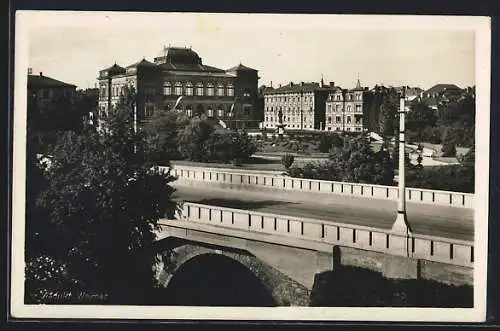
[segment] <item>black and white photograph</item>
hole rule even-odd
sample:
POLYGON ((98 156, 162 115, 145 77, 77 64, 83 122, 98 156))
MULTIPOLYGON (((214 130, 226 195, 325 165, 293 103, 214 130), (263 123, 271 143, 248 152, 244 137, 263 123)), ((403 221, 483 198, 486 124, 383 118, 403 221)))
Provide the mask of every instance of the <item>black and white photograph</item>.
POLYGON ((26 318, 141 319, 480 322, 486 319, 490 113, 490 21, 488 17, 387 15, 279 14, 20 11, 16 12, 13 141, 12 235, 10 307, 13 317, 26 318))

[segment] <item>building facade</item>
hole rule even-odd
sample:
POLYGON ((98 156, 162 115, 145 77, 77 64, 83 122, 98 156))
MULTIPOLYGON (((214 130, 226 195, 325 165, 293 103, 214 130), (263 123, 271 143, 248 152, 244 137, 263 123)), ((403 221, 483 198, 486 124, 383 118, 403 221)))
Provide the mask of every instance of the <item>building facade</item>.
POLYGON ((28 96, 28 104, 31 108, 36 107, 39 111, 43 111, 52 109, 60 102, 64 100, 64 102, 72 104, 75 102, 76 89, 75 85, 63 82, 50 77, 44 76, 41 71, 38 76, 31 74, 31 69, 28 72, 27 86, 28 96))
POLYGON ((264 105, 264 117, 263 128, 276 130, 279 125, 283 124, 287 130, 323 130, 325 122, 325 102, 330 92, 335 89, 333 81, 327 87, 322 83, 306 83, 302 82, 298 84, 291 82, 287 85, 276 88, 268 88, 263 91, 264 105))
POLYGON ((137 94, 137 112, 139 120, 144 119, 158 111, 169 111, 174 109, 185 112, 189 117, 199 114, 205 114, 212 119, 223 120, 229 128, 237 128, 258 127, 258 71, 240 64, 229 69, 225 70, 203 64, 202 60, 196 52, 189 48, 165 47, 152 63, 144 59, 125 68, 116 64, 109 68, 100 71, 98 79, 99 89, 99 118, 105 118, 110 110, 116 105, 125 86, 132 86, 137 94))
POLYGON ((346 132, 362 132, 368 129, 364 119, 368 117, 373 99, 373 93, 368 90, 368 88, 362 88, 358 79, 355 89, 345 89, 337 88, 329 94, 326 103, 326 124, 325 131, 346 132))

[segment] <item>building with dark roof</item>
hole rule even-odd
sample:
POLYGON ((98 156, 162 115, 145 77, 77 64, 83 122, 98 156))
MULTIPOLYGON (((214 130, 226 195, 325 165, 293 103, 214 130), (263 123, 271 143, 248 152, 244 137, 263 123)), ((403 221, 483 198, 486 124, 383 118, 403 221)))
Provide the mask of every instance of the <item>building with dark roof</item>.
POLYGON ((137 93, 137 109, 139 121, 158 111, 167 111, 171 109, 177 104, 176 109, 184 111, 188 116, 204 113, 211 119, 223 120, 230 128, 240 128, 257 127, 258 123, 258 71, 241 64, 226 70, 204 64, 200 56, 192 48, 164 47, 158 56, 151 62, 144 59, 125 68, 115 65, 99 72, 99 106, 101 118, 105 117, 109 110, 115 106, 125 86, 133 86, 137 93), (177 102, 181 96, 181 101, 177 102))
POLYGON ((437 84, 432 87, 424 92, 422 96, 422 102, 432 109, 438 110, 440 106, 447 103, 452 100, 456 100, 460 98, 463 94, 464 90, 453 84, 437 84))
POLYGON ((336 88, 332 81, 329 86, 322 83, 312 82, 307 83, 303 82, 297 83, 290 82, 289 84, 275 88, 267 88, 263 90, 264 106, 264 120, 263 124, 264 128, 273 129, 277 129, 279 125, 283 124, 287 129, 298 130, 320 130, 324 128, 325 120, 325 101, 329 93, 336 88))
POLYGON ((69 102, 73 103, 75 99, 76 87, 75 85, 63 82, 50 77, 44 76, 42 72, 37 75, 28 74, 27 85, 29 105, 36 105, 36 108, 41 111, 48 109, 53 108, 57 102, 64 98, 69 102))
POLYGON ((367 87, 362 87, 358 78, 356 87, 352 89, 345 89, 337 88, 330 93, 326 101, 326 125, 325 130, 329 131, 344 132, 362 132, 368 130, 368 121, 363 120, 368 118, 369 114, 368 114, 373 98, 373 92, 370 92, 367 87))

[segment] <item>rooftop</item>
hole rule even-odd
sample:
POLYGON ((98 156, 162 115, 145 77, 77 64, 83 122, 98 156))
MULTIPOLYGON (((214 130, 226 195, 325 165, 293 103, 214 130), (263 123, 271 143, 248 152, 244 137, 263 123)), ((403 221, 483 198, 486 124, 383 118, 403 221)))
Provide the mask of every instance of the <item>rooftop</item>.
POLYGON ((446 90, 453 90, 457 91, 462 89, 453 84, 438 84, 436 85, 435 85, 426 91, 425 92, 425 93, 434 94, 438 94, 446 90))
POLYGON ((319 83, 315 82, 311 82, 303 83, 305 82, 297 83, 290 82, 292 83, 276 88, 268 88, 263 91, 263 94, 269 94, 292 93, 304 92, 323 91, 331 91, 338 88, 333 86, 325 86, 321 87, 319 83))
POLYGON ((68 87, 72 87, 76 88, 76 85, 71 84, 60 81, 43 75, 41 72, 39 75, 28 75, 28 87, 37 88, 47 88, 68 87))

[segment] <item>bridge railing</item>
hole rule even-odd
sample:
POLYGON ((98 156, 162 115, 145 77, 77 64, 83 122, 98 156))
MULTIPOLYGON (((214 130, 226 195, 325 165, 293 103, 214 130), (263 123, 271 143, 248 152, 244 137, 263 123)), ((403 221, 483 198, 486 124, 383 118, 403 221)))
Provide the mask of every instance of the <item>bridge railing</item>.
MULTIPOLYGON (((213 168, 207 168, 192 166, 176 165, 171 168, 171 173, 178 177, 179 183, 195 181, 205 182, 217 186, 237 188, 265 188, 292 191, 347 195, 370 198, 396 200, 399 194, 397 186, 389 186, 331 181, 296 178, 280 175, 273 173, 255 172, 244 170, 240 170, 213 168)), ((474 204, 474 194, 448 191, 433 190, 416 188, 406 188, 406 200, 412 202, 467 208, 473 208, 474 204)))
MULTIPOLYGON (((474 243, 470 241, 415 234, 409 236, 393 233, 389 230, 356 225, 297 217, 291 217, 280 215, 192 203, 184 203, 179 219, 218 227, 222 229, 230 229, 244 231, 249 237, 253 233, 271 235, 292 239, 299 242, 319 243, 349 247, 385 253, 392 255, 399 255, 431 261, 468 267, 472 267, 474 262, 474 243)), ((274 242, 277 237, 271 237, 274 242)))

